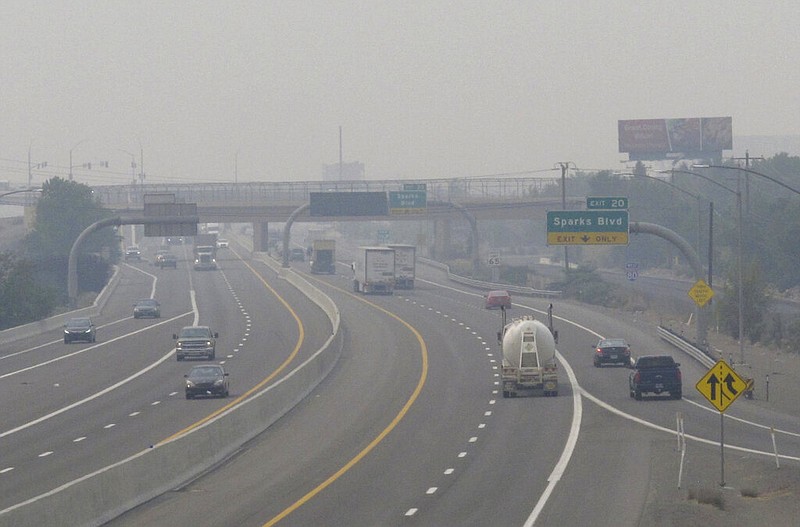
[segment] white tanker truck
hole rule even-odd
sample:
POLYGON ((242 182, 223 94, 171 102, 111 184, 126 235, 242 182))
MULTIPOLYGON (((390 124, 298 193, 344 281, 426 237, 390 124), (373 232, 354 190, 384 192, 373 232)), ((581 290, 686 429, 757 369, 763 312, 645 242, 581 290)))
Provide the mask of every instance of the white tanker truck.
POLYGON ((532 316, 525 316, 513 319, 511 323, 505 324, 505 310, 503 310, 504 329, 498 333, 498 342, 501 347, 503 356, 502 365, 502 386, 504 398, 515 397, 519 395, 531 395, 558 396, 558 368, 555 354, 556 348, 557 332, 553 331, 532 316))

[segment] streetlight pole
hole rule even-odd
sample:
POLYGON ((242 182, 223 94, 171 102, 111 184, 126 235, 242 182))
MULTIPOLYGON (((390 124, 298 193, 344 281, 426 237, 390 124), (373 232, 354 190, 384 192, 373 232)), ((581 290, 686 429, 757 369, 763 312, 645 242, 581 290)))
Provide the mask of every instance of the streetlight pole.
POLYGON ((73 161, 73 152, 78 146, 86 141, 86 139, 83 139, 74 145, 69 151, 69 180, 72 181, 73 179, 73 173, 72 169, 74 168, 73 161))

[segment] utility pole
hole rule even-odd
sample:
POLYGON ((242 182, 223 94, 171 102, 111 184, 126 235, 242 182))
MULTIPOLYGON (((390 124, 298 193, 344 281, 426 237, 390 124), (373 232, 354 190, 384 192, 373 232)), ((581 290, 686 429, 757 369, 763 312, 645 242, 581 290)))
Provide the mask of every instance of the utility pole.
MULTIPOLYGON (((566 210, 566 187, 565 189, 566 174, 569 167, 569 162, 559 162, 558 164, 561 170, 561 182, 562 204, 562 210, 566 210)), ((565 273, 569 272, 568 248, 565 244, 564 249, 564 265, 565 273)))
MULTIPOLYGON (((745 174, 744 205, 745 210, 745 214, 748 218, 750 216, 749 195, 749 175, 746 171, 745 174)), ((737 161, 745 161, 745 169, 750 169, 750 160, 765 160, 764 156, 753 157, 749 156, 749 151, 746 150, 744 157, 734 157, 730 159, 737 161)))
POLYGON ((32 188, 32 173, 33 169, 39 169, 47 167, 47 162, 41 162, 34 165, 31 160, 32 139, 28 151, 28 180, 27 187, 28 189, 32 188))

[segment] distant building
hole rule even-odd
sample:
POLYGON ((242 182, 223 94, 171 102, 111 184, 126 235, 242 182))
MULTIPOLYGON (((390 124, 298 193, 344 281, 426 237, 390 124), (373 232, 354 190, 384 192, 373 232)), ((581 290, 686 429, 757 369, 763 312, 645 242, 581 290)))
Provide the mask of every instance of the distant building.
POLYGON ((322 181, 342 181, 365 180, 365 167, 363 163, 356 161, 354 162, 345 162, 340 165, 339 163, 323 165, 322 181))

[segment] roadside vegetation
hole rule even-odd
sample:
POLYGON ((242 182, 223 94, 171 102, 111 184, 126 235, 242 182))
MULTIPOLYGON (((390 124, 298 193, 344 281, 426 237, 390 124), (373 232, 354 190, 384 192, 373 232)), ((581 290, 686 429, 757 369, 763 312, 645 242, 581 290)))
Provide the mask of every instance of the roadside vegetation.
MULTIPOLYGON (((37 205, 33 230, 26 237, 18 254, 8 252, 0 254, 0 330, 44 318, 67 306, 67 268, 70 249, 81 232, 91 224, 105 217, 108 213, 93 196, 91 188, 86 185, 56 177, 45 182, 37 205)), ((78 255, 78 282, 80 291, 91 293, 99 292, 105 285, 110 277, 112 265, 119 257, 119 242, 113 229, 105 229, 89 237, 78 255)))

